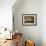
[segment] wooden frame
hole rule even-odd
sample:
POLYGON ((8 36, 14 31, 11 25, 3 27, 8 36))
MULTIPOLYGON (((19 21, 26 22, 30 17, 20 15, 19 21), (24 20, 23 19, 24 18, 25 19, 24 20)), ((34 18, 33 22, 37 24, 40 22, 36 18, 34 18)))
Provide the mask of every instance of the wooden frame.
POLYGON ((37 14, 22 14, 22 26, 36 26, 37 24, 37 14))

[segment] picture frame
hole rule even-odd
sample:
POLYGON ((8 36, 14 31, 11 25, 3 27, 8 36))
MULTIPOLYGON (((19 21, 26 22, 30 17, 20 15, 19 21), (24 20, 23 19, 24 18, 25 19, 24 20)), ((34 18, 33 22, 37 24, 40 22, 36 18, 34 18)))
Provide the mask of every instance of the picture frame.
POLYGON ((36 26, 37 24, 37 14, 22 14, 22 26, 36 26))

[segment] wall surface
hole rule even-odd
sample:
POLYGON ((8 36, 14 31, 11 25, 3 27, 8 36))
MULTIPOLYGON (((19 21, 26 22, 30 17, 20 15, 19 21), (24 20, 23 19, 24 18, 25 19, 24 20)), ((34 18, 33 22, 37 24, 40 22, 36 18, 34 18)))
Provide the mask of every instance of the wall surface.
POLYGON ((14 20, 15 20, 14 23, 15 27, 14 25, 15 29, 15 31, 18 30, 18 32, 22 32, 23 33, 23 37, 26 38, 34 40, 36 44, 36 46, 46 46, 46 27, 45 29, 46 25, 46 0, 19 0, 14 4, 13 8, 14 20), (37 14, 37 26, 22 26, 22 14, 33 14, 31 13, 37 14))
POLYGON ((16 1, 17 0, 0 0, 0 27, 8 27, 6 28, 12 29, 12 7, 16 1))
POLYGON ((40 46, 41 41, 42 42, 42 46, 46 46, 46 0, 41 0, 41 2, 40 2, 40 0, 17 0, 17 3, 16 0, 0 0, 0 27, 4 26, 3 27, 6 27, 11 29, 12 28, 12 6, 13 6, 13 11, 15 16, 15 29, 17 29, 18 30, 18 32, 22 32, 24 35, 25 38, 27 37, 28 39, 33 39, 35 42, 37 46, 40 46), (31 13, 37 13, 37 26, 22 26, 22 13, 28 13, 28 14, 31 14, 31 13), (40 3, 41 3, 41 6, 40 6, 40 3), (40 38, 40 35, 41 35, 41 38, 40 38), (16 4, 14 5, 14 3, 16 4), (41 11, 41 13, 39 11, 41 11), (40 15, 40 14, 42 14, 40 15), (16 2, 16 3, 15 2, 16 2), (14 6, 13 5, 14 5, 14 6), (40 21, 39 21, 40 20, 40 21))
POLYGON ((42 46, 46 46, 46 0, 41 0, 41 34, 42 46))
POLYGON ((17 0, 0 0, 0 31, 1 35, 0 33, 0 38, 6 38, 4 37, 10 35, 10 32, 9 33, 8 29, 6 33, 3 28, 3 31, 1 27, 3 27, 4 29, 4 27, 9 29, 10 31, 12 29, 12 21, 13 23, 12 18, 12 14, 13 16, 12 11, 12 7, 16 1, 17 0), (1 32, 2 32, 2 33, 1 34, 1 32))
POLYGON ((18 0, 18 2, 15 3, 15 5, 13 6, 13 14, 14 14, 14 19, 15 21, 14 21, 14 24, 15 24, 15 30, 18 30, 18 32, 22 32, 23 33, 23 36, 25 40, 27 38, 27 39, 30 39, 35 41, 36 46, 41 46, 41 1, 40 0, 18 0), (22 14, 37 14, 37 26, 22 26, 22 14), (19 3, 18 3, 19 2, 19 3))

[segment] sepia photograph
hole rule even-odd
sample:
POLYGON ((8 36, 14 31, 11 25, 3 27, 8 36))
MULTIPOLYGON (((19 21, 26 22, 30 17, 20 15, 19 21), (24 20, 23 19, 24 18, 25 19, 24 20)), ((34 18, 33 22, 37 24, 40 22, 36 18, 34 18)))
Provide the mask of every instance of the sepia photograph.
POLYGON ((37 25, 37 14, 22 14, 22 25, 28 26, 32 26, 37 25))

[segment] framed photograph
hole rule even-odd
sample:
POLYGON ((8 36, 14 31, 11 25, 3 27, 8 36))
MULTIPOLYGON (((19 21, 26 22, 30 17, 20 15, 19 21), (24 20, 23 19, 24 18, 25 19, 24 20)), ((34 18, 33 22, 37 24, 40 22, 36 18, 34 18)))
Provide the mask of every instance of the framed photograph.
POLYGON ((25 26, 36 26, 37 24, 37 14, 22 14, 22 25, 25 26))

